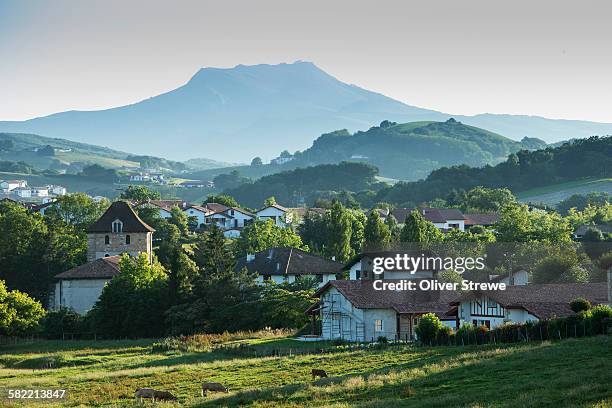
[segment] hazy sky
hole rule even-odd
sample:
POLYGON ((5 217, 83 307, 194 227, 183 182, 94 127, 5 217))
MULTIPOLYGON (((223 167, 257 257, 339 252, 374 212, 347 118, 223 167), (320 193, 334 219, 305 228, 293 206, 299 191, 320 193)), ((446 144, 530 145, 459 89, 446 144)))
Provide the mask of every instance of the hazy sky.
POLYGON ((609 0, 589 1, 537 0, 479 1, 385 0, 367 1, 345 0, 271 1, 166 1, 0 0, 0 120, 19 120, 71 109, 90 110, 128 104, 172 89, 186 82, 201 66, 230 67, 239 64, 275 63, 309 60, 337 78, 417 106, 458 114, 473 114, 485 112, 534 114, 555 118, 568 118, 612 122, 612 4, 609 0))

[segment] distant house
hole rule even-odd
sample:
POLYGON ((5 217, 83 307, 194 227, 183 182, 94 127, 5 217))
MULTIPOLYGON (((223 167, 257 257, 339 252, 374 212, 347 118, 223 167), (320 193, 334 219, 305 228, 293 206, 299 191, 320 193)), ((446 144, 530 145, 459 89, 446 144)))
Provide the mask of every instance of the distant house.
POLYGON ((189 217, 194 217, 197 221, 197 227, 200 228, 204 227, 206 224, 206 216, 214 213, 209 209, 205 207, 196 205, 189 205, 182 211, 189 217))
POLYGON ((507 322, 522 323, 549 319, 553 317, 563 317, 575 314, 570 308, 570 302, 578 298, 585 298, 594 305, 605 304, 608 299, 607 283, 601 283, 534 284, 509 286, 505 290, 475 291, 464 293, 450 305, 457 308, 458 319, 463 322, 490 327, 495 327, 507 322))
POLYGON ((460 210, 452 208, 423 208, 397 208, 392 210, 390 214, 394 216, 398 224, 404 224, 407 216, 413 211, 416 210, 420 212, 424 219, 433 223, 440 231, 447 231, 453 229, 458 229, 461 231, 465 231, 465 218, 460 210))
MULTIPOLYGON (((391 340, 396 339, 409 340, 415 338, 415 329, 422 314, 433 313, 439 317, 443 324, 453 328, 457 328, 457 317, 449 309, 449 303, 458 297, 458 293, 451 291, 433 291, 410 290, 401 291, 389 290, 377 291, 370 280, 333 280, 324 285, 315 295, 319 300, 315 307, 311 308, 309 312, 318 314, 321 324, 321 339, 343 339, 349 341, 376 341, 380 336, 391 340)), ((388 280, 384 280, 391 283, 401 282, 398 280, 388 280)))
POLYGON ((117 201, 112 203, 103 215, 87 229, 88 241, 88 249, 87 258, 90 263, 96 259, 127 253, 131 256, 136 256, 140 253, 146 253, 151 261, 152 257, 152 236, 154 229, 141 220, 129 204, 123 201, 117 201))
POLYGON ((49 195, 49 188, 45 186, 40 186, 42 187, 31 187, 31 196, 34 197, 48 197, 49 195))
POLYGON ((257 282, 263 284, 267 281, 278 283, 292 283, 300 279, 308 278, 315 279, 321 286, 330 281, 336 279, 337 274, 341 273, 342 269, 342 264, 295 248, 273 248, 254 254, 248 255, 237 263, 236 270, 241 270, 246 267, 249 272, 258 273, 257 282))
POLYGON ((481 214, 473 213, 464 214, 465 222, 465 228, 468 229, 473 226, 478 226, 491 227, 499 221, 500 217, 499 213, 485 213, 481 214))
POLYGON ((120 272, 119 266, 120 256, 116 255, 98 259, 56 275, 57 282, 51 295, 50 300, 50 306, 55 309, 63 308, 70 308, 81 314, 85 314, 94 306, 106 284, 115 276, 120 272))
POLYGON ((583 238, 584 234, 586 233, 588 229, 596 229, 602 232, 602 234, 612 234, 612 224, 601 224, 597 225, 593 224, 584 224, 577 227, 573 234, 574 238, 579 240, 583 238))
POLYGON ((15 189, 20 188, 26 188, 27 186, 27 181, 25 180, 2 180, 4 181, 0 181, 0 189, 4 190, 5 192, 9 192, 15 189))
POLYGON ((31 198, 32 196, 32 192, 31 188, 27 187, 18 187, 11 190, 10 189, 11 193, 20 198, 31 198))
POLYGON ((281 227, 285 227, 291 223, 291 213, 289 209, 282 206, 278 204, 272 204, 261 209, 256 212, 256 215, 259 220, 272 220, 274 224, 281 227))
POLYGON ((173 207, 177 207, 184 211, 191 205, 189 203, 183 200, 150 200, 146 203, 140 204, 143 205, 158 208, 159 210, 160 217, 165 218, 169 218, 171 215, 171 211, 173 207))
POLYGON ((57 185, 50 185, 46 187, 49 189, 49 193, 55 196, 62 196, 67 194, 67 190, 66 187, 57 185))
MULTIPOLYGON (((256 218, 256 215, 244 209, 237 207, 228 207, 222 206, 226 209, 219 211, 210 213, 205 216, 205 225, 215 225, 222 229, 226 232, 226 237, 231 237, 232 238, 240 235, 240 230, 245 227, 253 223, 256 218)), ((217 206, 212 206, 210 207, 214 208, 217 206)))

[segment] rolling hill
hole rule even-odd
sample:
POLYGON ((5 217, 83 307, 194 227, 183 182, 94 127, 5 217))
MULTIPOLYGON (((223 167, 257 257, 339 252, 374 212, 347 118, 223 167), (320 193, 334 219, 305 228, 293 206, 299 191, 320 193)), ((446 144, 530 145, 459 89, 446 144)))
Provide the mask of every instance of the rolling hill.
POLYGON ((466 124, 485 128, 508 137, 519 140, 525 136, 540 138, 548 142, 600 134, 612 133, 612 125, 590 122, 556 120, 527 116, 483 114, 471 117, 457 116, 411 106, 377 93, 344 83, 308 62, 297 62, 292 64, 245 66, 240 65, 230 69, 206 68, 199 70, 185 85, 166 93, 130 105, 96 111, 68 111, 26 121, 0 122, 0 131, 36 133, 88 143, 106 145, 122 151, 138 151, 146 154, 183 160, 193 157, 211 157, 217 160, 240 162, 250 161, 255 155, 269 160, 280 148, 292 151, 306 148, 312 141, 312 136, 332 129, 365 130, 372 124, 387 120, 403 123, 418 121, 444 121, 452 116, 466 124))
POLYGON ((415 122, 400 124, 385 122, 366 131, 352 134, 345 130, 325 134, 318 138, 309 149, 294 155, 292 160, 286 164, 298 167, 345 161, 363 161, 379 168, 381 176, 404 180, 416 180, 424 178, 432 171, 441 167, 462 164, 478 167, 488 164, 493 165, 505 160, 509 154, 530 147, 486 130, 463 124, 451 118, 445 122, 415 122))

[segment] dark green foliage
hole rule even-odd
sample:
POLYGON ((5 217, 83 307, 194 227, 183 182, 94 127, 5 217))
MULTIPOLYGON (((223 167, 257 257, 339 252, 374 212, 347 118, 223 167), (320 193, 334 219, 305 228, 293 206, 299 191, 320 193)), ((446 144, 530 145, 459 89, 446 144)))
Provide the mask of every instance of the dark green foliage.
POLYGON ((58 309, 49 311, 41 321, 42 334, 47 338, 52 339, 62 339, 64 334, 71 334, 82 333, 84 331, 84 317, 80 315, 71 309, 62 307, 58 309))
POLYGON ((463 124, 454 120, 443 122, 417 122, 401 124, 384 120, 379 126, 375 126, 364 132, 357 132, 352 135, 345 130, 341 130, 321 135, 310 148, 302 152, 297 152, 289 165, 293 167, 337 163, 344 160, 361 161, 377 166, 383 176, 405 180, 416 180, 426 177, 431 171, 443 166, 462 164, 473 166, 480 166, 499 163, 509 154, 525 148, 522 144, 485 130, 463 124))
POLYGON ((556 207, 559 212, 565 216, 572 207, 579 211, 583 211, 586 207, 590 205, 599 206, 611 201, 609 193, 605 192, 591 192, 585 195, 579 194, 575 194, 559 202, 556 207))
POLYGON ((25 174, 35 174, 36 170, 28 164, 22 161, 17 162, 11 161, 0 160, 0 172, 20 173, 25 174))
POLYGON ((533 151, 521 151, 509 155, 506 161, 495 166, 471 167, 464 165, 445 167, 432 171, 425 180, 416 182, 401 182, 378 192, 376 200, 399 204, 410 202, 426 202, 439 197, 445 197, 452 189, 467 190, 477 186, 492 188, 506 187, 512 191, 522 191, 532 188, 590 177, 610 177, 612 173, 612 136, 607 137, 594 137, 576 140, 555 148, 549 147, 543 150, 533 151))
POLYGON ((583 298, 577 298, 570 302, 570 308, 571 308, 573 312, 577 313, 591 309, 591 303, 587 300, 583 298))
POLYGON ((113 169, 105 168, 97 164, 93 164, 84 168, 80 174, 82 177, 86 177, 93 180, 97 181, 106 182, 113 182, 117 179, 118 175, 117 171, 113 169))
POLYGON ((391 233, 389 229, 381 219, 377 211, 371 211, 367 219, 364 230, 364 236, 365 240, 364 244, 366 249, 372 250, 377 249, 375 250, 387 249, 391 241, 391 233))
POLYGON ((149 264, 146 254, 141 254, 136 258, 131 258, 126 255, 120 261, 121 272, 111 280, 109 284, 105 286, 100 297, 88 315, 95 331, 105 337, 112 338, 128 337, 132 338, 145 337, 160 337, 167 331, 164 322, 164 314, 169 306, 168 277, 162 266, 155 263, 149 264))
POLYGON ((41 156, 54 156, 55 154, 55 148, 49 145, 45 145, 47 146, 42 147, 37 150, 37 154, 41 156))
POLYGON ((274 196, 279 203, 288 206, 295 206, 302 198, 310 205, 319 197, 317 192, 326 191, 339 191, 343 190, 356 191, 367 189, 376 182, 375 177, 378 173, 376 168, 367 164, 343 162, 337 165, 323 165, 292 170, 263 177, 253 183, 245 184, 235 188, 228 189, 226 193, 231 195, 246 206, 256 208, 268 197, 274 196))
POLYGON ((138 203, 145 203, 150 200, 157 200, 161 199, 160 193, 147 187, 143 185, 129 185, 126 189, 121 192, 120 199, 132 201, 138 203))
POLYGON ((237 170, 234 170, 227 174, 221 174, 217 176, 213 179, 216 188, 222 190, 232 189, 244 184, 252 182, 250 178, 241 176, 237 170))
POLYGON ((206 201, 205 199, 204 204, 209 203, 216 203, 224 205, 228 207, 239 207, 239 204, 234 197, 225 194, 213 195, 212 194, 207 196, 206 201))

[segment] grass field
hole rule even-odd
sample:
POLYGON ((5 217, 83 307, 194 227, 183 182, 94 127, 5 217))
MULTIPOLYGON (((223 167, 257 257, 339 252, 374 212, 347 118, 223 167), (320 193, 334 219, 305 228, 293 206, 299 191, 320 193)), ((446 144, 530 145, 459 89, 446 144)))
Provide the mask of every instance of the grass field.
POLYGON ((587 194, 590 192, 605 192, 612 193, 612 178, 603 178, 601 179, 589 179, 570 182, 551 185, 516 193, 517 198, 522 202, 543 203, 553 205, 569 197, 574 194, 587 194))
MULTIPOLYGON (((140 386, 168 390, 177 395, 182 406, 197 407, 235 406, 276 407, 326 406, 347 407, 612 407, 612 336, 600 336, 592 338, 512 345, 422 348, 410 346, 374 351, 336 351, 324 354, 277 357, 241 358, 217 352, 187 353, 151 353, 150 341, 76 342, 47 341, 18 345, 0 346, 0 388, 64 388, 68 390, 68 399, 54 404, 31 403, 27 406, 138 406, 133 399, 134 390, 140 386), (199 384, 205 381, 218 381, 229 387, 230 394, 212 394, 203 400, 199 395, 199 384), (312 381, 309 375, 311 368, 325 369, 331 378, 312 381), (56 368, 35 369, 51 358, 56 368)), ((330 345, 317 345, 284 338, 247 340, 252 347, 317 348, 330 345)), ((16 406, 2 398, 0 406, 16 406)))

